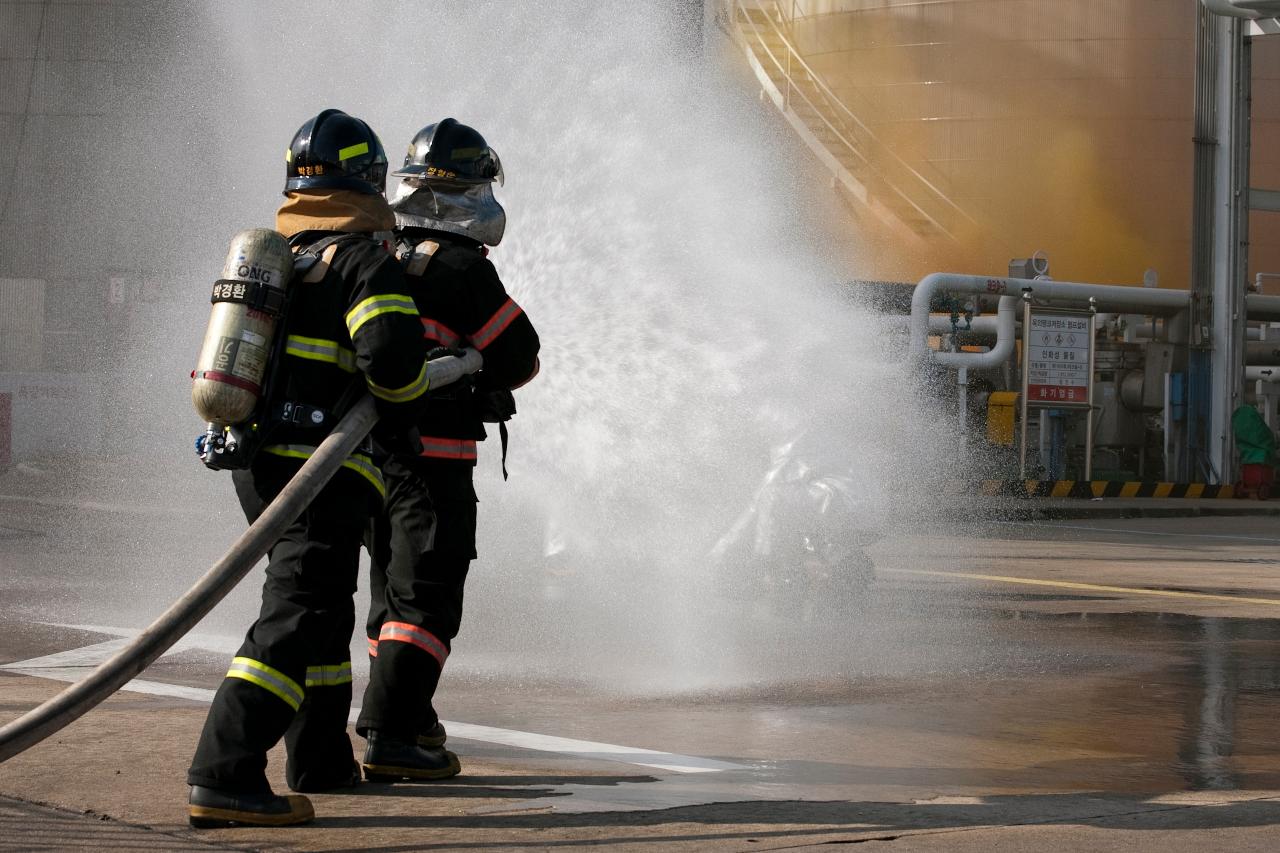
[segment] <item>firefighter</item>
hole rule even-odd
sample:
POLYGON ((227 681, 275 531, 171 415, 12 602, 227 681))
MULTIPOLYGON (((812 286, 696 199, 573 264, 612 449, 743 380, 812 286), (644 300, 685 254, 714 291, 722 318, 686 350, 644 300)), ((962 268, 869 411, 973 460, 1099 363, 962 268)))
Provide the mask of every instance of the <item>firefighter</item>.
POLYGON ((505 212, 494 196, 493 184, 503 179, 498 157, 478 132, 448 117, 421 130, 412 141, 392 200, 397 226, 397 251, 415 300, 430 352, 471 346, 482 353, 485 366, 470 379, 433 393, 417 424, 422 445, 416 454, 395 454, 384 468, 388 489, 387 512, 376 529, 372 548, 371 610, 367 626, 372 671, 356 730, 368 740, 363 766, 367 779, 388 781, 445 778, 461 772, 456 755, 444 748, 445 735, 432 701, 462 615, 464 582, 476 551, 476 494, 472 483, 478 443, 486 438, 485 421, 500 423, 505 467, 506 419, 515 412, 512 391, 538 373, 538 335, 520 306, 508 295, 486 253, 504 236, 505 212))
MULTIPOLYGON (((391 231, 395 220, 384 196, 388 160, 377 137, 363 121, 333 109, 323 111, 300 128, 288 148, 285 200, 277 212, 276 226, 294 248, 296 261, 292 300, 283 322, 287 340, 275 374, 277 393, 263 403, 272 433, 247 470, 233 472, 236 492, 251 522, 280 491, 350 405, 368 389, 378 404, 381 430, 412 424, 427 386, 425 349, 418 313, 397 260, 371 234, 391 231)), ((283 737, 288 753, 286 780, 294 791, 311 792, 349 786, 361 780, 346 728, 351 696, 350 638, 354 627, 354 598, 362 538, 386 491, 382 476, 366 448, 351 455, 330 483, 270 549, 260 615, 250 629, 214 699, 189 772, 189 819, 193 826, 286 825, 310 821, 314 812, 306 796, 275 796, 264 774, 267 751, 283 737)))

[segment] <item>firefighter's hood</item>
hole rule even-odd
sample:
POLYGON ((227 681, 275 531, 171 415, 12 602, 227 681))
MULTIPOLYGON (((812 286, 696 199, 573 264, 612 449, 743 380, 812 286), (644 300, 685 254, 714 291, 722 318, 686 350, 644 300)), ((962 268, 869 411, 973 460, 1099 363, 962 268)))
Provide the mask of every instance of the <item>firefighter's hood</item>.
POLYGON ((395 226, 395 217, 384 196, 341 189, 309 189, 289 192, 276 214, 276 229, 287 237, 309 230, 367 233, 392 230, 395 226))
POLYGON ((460 235, 489 246, 496 246, 503 237, 506 221, 505 211, 495 197, 490 183, 470 185, 451 185, 447 184, 416 186, 405 179, 396 184, 391 204, 398 227, 417 227, 438 230, 460 235))

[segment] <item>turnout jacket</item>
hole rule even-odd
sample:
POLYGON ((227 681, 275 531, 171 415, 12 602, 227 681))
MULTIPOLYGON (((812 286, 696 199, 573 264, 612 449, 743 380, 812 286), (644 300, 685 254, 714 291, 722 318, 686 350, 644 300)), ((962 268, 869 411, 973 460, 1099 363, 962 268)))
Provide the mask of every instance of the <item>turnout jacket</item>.
MULTIPOLYGON (((301 262, 291 285, 291 302, 281 334, 286 335, 277 382, 272 395, 273 413, 284 420, 276 426, 262 452, 296 460, 305 460, 359 396, 363 386, 375 397, 382 424, 412 424, 427 389, 425 349, 416 303, 409 294, 401 267, 386 248, 366 234, 341 234, 330 231, 305 231, 290 238, 301 262), (337 238, 307 267, 306 249, 327 238, 337 238)), ((357 452, 343 466, 383 494, 380 472, 367 452, 357 452)))
POLYGON ((397 252, 421 320, 422 333, 428 349, 473 347, 483 355, 483 368, 469 382, 465 380, 432 393, 417 422, 421 438, 421 457, 447 464, 475 466, 477 458, 477 443, 487 437, 483 422, 484 396, 495 391, 507 391, 528 382, 538 371, 539 338, 523 309, 509 296, 481 244, 455 234, 419 228, 405 228, 398 231, 397 252))

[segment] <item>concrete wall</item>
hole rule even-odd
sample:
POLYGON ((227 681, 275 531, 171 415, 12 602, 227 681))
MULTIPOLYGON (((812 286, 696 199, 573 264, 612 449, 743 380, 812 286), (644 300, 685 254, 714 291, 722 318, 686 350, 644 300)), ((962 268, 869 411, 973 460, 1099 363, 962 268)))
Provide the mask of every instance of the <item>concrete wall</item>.
POLYGON ((112 236, 134 217, 119 184, 131 170, 121 168, 120 156, 132 143, 127 92, 134 87, 156 51, 140 49, 139 34, 155 31, 149 22, 157 10, 154 4, 113 0, 0 0, 0 211, 0 392, 12 393, 12 462, 22 462, 57 453, 95 451, 100 442, 101 380, 107 372, 103 354, 113 341, 107 298, 109 277, 139 266, 138 252, 112 236))

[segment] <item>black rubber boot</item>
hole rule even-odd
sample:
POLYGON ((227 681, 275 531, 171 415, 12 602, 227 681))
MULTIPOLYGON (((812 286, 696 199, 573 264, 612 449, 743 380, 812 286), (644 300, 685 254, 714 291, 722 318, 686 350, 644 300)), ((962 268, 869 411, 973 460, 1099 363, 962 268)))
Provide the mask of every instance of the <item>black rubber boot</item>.
POLYGON ((189 823, 195 828, 221 828, 235 826, 287 826, 310 822, 314 817, 314 810, 308 798, 299 795, 279 796, 272 793, 233 793, 201 786, 191 786, 189 798, 189 823))
POLYGON ((455 754, 442 748, 425 748, 416 744, 381 735, 375 730, 370 730, 366 735, 368 742, 364 758, 363 767, 366 779, 372 782, 393 782, 407 780, 428 780, 449 778, 460 774, 460 764, 455 754))
POLYGON ((443 747, 447 738, 447 734, 443 725, 438 720, 428 731, 418 734, 417 741, 418 746, 429 749, 435 749, 443 747))
POLYGON ((300 793, 320 793, 355 787, 361 782, 362 778, 360 765, 353 760, 347 771, 323 772, 316 770, 308 770, 301 772, 290 766, 286 775, 288 784, 291 789, 300 793))

